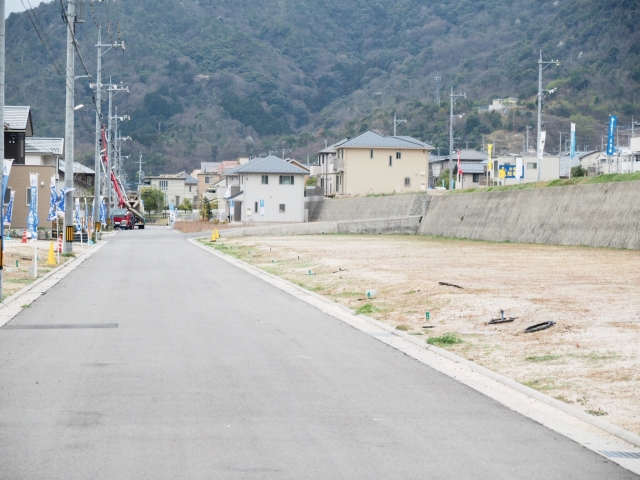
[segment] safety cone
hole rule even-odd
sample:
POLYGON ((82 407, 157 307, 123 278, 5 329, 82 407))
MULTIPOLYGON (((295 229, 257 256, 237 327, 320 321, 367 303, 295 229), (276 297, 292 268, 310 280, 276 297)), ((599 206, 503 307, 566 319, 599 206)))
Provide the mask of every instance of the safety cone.
POLYGON ((27 243, 27 231, 28 230, 24 229, 22 238, 21 243, 27 243))
POLYGON ((58 253, 62 253, 63 251, 63 247, 62 245, 63 239, 62 235, 59 235, 58 239, 58 243, 57 247, 58 249, 58 253))
POLYGON ((55 254, 54 249, 54 242, 52 241, 51 240, 48 256, 47 266, 56 266, 55 254))
POLYGON ((211 243, 216 242, 216 233, 215 228, 212 232, 211 239, 211 243))
POLYGON ((219 239, 220 237, 220 235, 218 230, 216 227, 215 231, 216 239, 219 239))

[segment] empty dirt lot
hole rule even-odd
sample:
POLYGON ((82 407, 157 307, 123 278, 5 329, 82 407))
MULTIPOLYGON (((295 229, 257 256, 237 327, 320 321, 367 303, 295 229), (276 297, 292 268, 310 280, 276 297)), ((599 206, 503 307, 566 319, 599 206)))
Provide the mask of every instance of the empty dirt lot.
POLYGON ((409 236, 358 236, 326 235, 316 236, 241 238, 218 241, 216 248, 382 321, 425 339, 453 332, 463 343, 441 346, 529 386, 640 434, 640 302, 637 297, 640 286, 640 251, 493 243, 409 236), (525 327, 544 321, 556 321, 556 325, 543 332, 524 334, 525 327), (498 317, 503 308, 507 317, 517 317, 513 323, 489 325, 488 321, 498 317), (364 293, 368 290, 377 290, 375 297, 369 300, 364 293), (439 281, 454 284, 463 288, 440 285, 439 281), (425 312, 431 313, 427 322, 425 312))

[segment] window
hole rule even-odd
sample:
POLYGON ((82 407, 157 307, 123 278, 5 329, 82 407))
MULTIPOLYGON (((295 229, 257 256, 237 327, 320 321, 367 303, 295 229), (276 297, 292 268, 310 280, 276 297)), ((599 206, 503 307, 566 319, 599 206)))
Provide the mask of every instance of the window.
POLYGON ((294 183, 294 176, 285 176, 281 175, 279 178, 279 183, 282 185, 293 185, 294 183))
POLYGON ((279 204, 279 212, 281 213, 285 213, 285 204, 279 204))
POLYGON ((401 153, 402 152, 396 152, 396 159, 400 159, 402 158, 401 153))
POLYGON ((374 151, 372 148, 370 151, 370 159, 373 159, 374 157, 374 151))
POLYGON ((392 167, 393 165, 393 157, 391 156, 389 156, 389 166, 392 167))
POLYGON ((473 183, 479 183, 479 174, 473 174, 473 183))
POLYGON ((5 191, 5 193, 4 204, 6 205, 10 202, 12 189, 13 188, 7 187, 5 191))
POLYGON ((32 188, 28 187, 26 189, 26 206, 30 206, 31 200, 31 189, 32 188))
POLYGON ((537 163, 527 163, 527 169, 529 170, 533 170, 537 169, 537 163))
POLYGON ((178 207, 176 206, 180 205, 180 196, 176 196, 175 199, 175 206, 178 207))
POLYGON ((257 215, 258 211, 258 204, 257 200, 254 204, 254 211, 257 215))
POLYGON ((192 192, 192 186, 189 186, 189 192, 192 192))
POLYGON ((168 188, 168 180, 159 180, 159 186, 161 190, 166 191, 168 188))
POLYGON ((268 175, 262 175, 262 177, 261 184, 266 185, 270 182, 268 182, 269 178, 268 175))
POLYGON ((410 185, 410 177, 405 177, 404 181, 404 185, 405 187, 409 187, 410 185))
POLYGON ((209 184, 211 181, 211 177, 207 177, 209 176, 205 177, 205 184, 209 184))

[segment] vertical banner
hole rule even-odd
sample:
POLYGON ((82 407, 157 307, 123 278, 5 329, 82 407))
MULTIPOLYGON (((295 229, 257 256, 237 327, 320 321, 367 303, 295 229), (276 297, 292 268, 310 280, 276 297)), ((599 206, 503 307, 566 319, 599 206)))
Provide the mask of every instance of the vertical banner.
POLYGON ((50 183, 50 207, 49 214, 47 220, 52 222, 52 221, 56 220, 57 216, 56 209, 57 202, 56 183, 56 177, 52 175, 50 183))
POLYGON ((106 208, 105 197, 101 197, 100 210, 100 223, 104 225, 106 225, 107 221, 106 216, 106 208))
POLYGON ((265 215, 265 203, 264 199, 260 199, 259 203, 260 207, 260 212, 262 217, 266 216, 265 215))
POLYGON ((87 234, 89 235, 90 222, 88 204, 87 205, 87 200, 85 197, 84 202, 84 223, 87 234))
POLYGON ((3 207, 4 205, 4 200, 8 183, 13 160, 7 160, 5 159, 3 163, 3 173, 4 177, 3 178, 2 191, 3 207))
POLYGON ((519 182, 524 176, 524 171, 523 158, 521 157, 516 157, 516 170, 515 177, 519 182))
POLYGON ((544 150, 546 139, 546 131, 541 131, 540 133, 540 137, 538 147, 537 158, 539 163, 538 168, 540 168, 542 162, 544 150))
POLYGON ((58 198, 58 203, 56 207, 56 211, 57 215, 62 216, 64 216, 65 210, 65 200, 66 194, 70 191, 75 190, 73 189, 63 188, 60 192, 58 198))
POLYGON ((82 229, 80 217, 80 200, 77 196, 75 199, 75 227, 77 232, 82 232, 82 229))
POLYGON ((30 174, 30 186, 31 198, 29 211, 27 219, 28 230, 31 235, 31 239, 37 239, 37 229, 39 224, 38 213, 38 174, 30 174))
POLYGON ((13 191, 12 189, 9 203, 7 207, 6 212, 3 218, 3 224, 9 226, 10 226, 12 219, 12 214, 14 202, 15 193, 14 189, 13 191))
POLYGON ((610 114, 610 119, 609 124, 608 131, 607 152, 606 150, 607 155, 614 155, 616 151, 615 139, 614 135, 616 130, 618 117, 610 114))
POLYGON ((488 171, 494 170, 493 169, 492 152, 493 148, 493 144, 489 144, 487 145, 488 149, 488 171))
POLYGON ((575 156, 576 150, 576 125, 575 123, 571 123, 571 138, 570 157, 572 161, 575 156))

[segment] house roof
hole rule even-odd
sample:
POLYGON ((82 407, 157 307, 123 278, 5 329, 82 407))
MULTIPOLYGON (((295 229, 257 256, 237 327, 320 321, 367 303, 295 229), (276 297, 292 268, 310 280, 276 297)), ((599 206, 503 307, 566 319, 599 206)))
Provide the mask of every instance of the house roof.
POLYGON ((286 162, 294 165, 304 170, 308 173, 310 172, 310 171, 309 167, 294 159, 287 159, 286 162))
MULTIPOLYGON (((460 158, 461 162, 467 161, 470 162, 479 162, 484 161, 488 159, 488 154, 484 152, 480 152, 475 150, 469 149, 460 150, 460 158)), ((438 161, 449 161, 449 155, 445 155, 438 158, 440 159, 434 161, 434 163, 438 161)), ((458 156, 457 151, 453 153, 453 160, 457 162, 458 156)))
POLYGON ((30 110, 30 106, 4 106, 4 124, 9 127, 9 130, 14 131, 25 132, 27 136, 33 136, 33 131, 30 110))
POLYGON ((217 172, 219 167, 222 163, 223 162, 201 162, 201 167, 200 169, 201 173, 210 173, 217 172))
POLYGON ((196 179, 190 175, 183 171, 177 174, 171 174, 149 175, 145 175, 145 179, 174 179, 178 180, 180 179, 184 179, 186 185, 197 185, 197 179, 196 179))
POLYGON ((243 195, 244 191, 239 191, 239 192, 229 197, 225 198, 227 200, 232 200, 242 195, 243 195))
MULTIPOLYGON (((460 165, 462 172, 466 174, 483 174, 485 166, 483 163, 469 163, 461 162, 460 165)), ((456 167, 457 170, 457 164, 456 167)))
POLYGON ((423 149, 433 150, 434 147, 411 137, 405 136, 384 136, 372 131, 369 131, 352 138, 334 145, 332 148, 383 148, 423 149))
POLYGON ((25 141, 25 153, 42 153, 58 155, 64 155, 64 139, 60 138, 51 138, 31 137, 25 141))
MULTIPOLYGON (((78 162, 74 162, 73 165, 74 174, 95 174, 94 170, 78 162)), ((64 173, 65 171, 65 161, 61 159, 59 161, 59 170, 64 173)))
POLYGON ((247 163, 235 167, 222 175, 229 176, 238 175, 242 173, 272 173, 295 174, 307 174, 308 171, 294 165, 272 155, 262 158, 255 158, 247 163))

